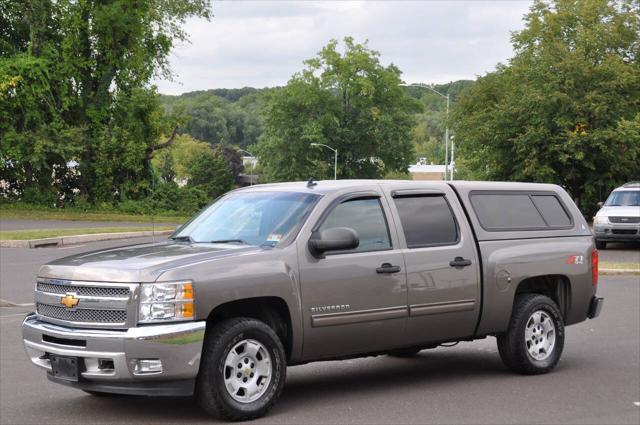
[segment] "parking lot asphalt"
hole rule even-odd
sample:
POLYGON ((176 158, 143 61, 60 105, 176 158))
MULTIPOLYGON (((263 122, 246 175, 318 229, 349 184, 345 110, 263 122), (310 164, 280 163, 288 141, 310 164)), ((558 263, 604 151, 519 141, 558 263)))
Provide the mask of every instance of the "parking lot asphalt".
MULTIPOLYGON (((336 362, 322 362, 289 368, 285 391, 270 414, 254 423, 277 424, 312 423, 324 424, 433 423, 541 423, 640 424, 640 276, 600 276, 599 294, 605 297, 605 305, 600 317, 567 328, 564 354, 556 370, 550 374, 539 376, 523 376, 512 374, 504 368, 498 355, 494 338, 462 343, 454 347, 422 351, 418 357, 401 359, 384 356, 336 362)), ((45 373, 28 362, 21 340, 20 324, 29 307, 0 308, 0 424, 162 423, 211 423, 211 419, 199 410, 192 398, 96 397, 46 381, 45 373)), ((29 303, 35 274, 40 264, 52 259, 74 253, 150 240, 144 239, 98 243, 66 248, 6 249, 0 250, 0 292, 5 300, 29 303)))
POLYGON ((599 250, 599 257, 600 261, 621 263, 640 264, 640 243, 608 243, 606 249, 599 250))
MULTIPOLYGON (((86 244, 61 247, 35 248, 0 248, 0 299, 16 303, 31 303, 33 296, 32 291, 37 273, 41 265, 58 258, 79 253, 114 247, 151 242, 154 238, 148 237, 98 242, 94 242, 86 244)), ((168 236, 156 236, 155 240, 162 240, 168 236)))

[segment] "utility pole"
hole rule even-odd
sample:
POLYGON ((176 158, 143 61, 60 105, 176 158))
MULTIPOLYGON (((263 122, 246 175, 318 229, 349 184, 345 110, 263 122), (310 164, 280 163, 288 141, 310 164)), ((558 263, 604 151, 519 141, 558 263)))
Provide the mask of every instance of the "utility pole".
POLYGON ((454 157, 455 151, 455 140, 453 135, 451 138, 451 161, 450 163, 451 167, 450 176, 450 180, 453 181, 454 177, 454 173, 455 161, 454 157))

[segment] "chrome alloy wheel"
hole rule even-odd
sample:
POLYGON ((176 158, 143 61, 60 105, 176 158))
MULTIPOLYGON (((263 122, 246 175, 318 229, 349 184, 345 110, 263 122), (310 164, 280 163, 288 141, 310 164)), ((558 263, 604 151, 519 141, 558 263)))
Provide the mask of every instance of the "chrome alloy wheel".
POLYGON ((227 355, 223 372, 225 388, 231 397, 235 400, 242 403, 250 403, 258 399, 264 394, 268 387, 271 380, 272 370, 272 365, 270 356, 265 346, 256 340, 248 339, 239 342, 231 349, 227 355))
POLYGON ((529 318, 526 323, 525 332, 525 343, 528 353, 534 360, 541 361, 547 359, 551 354, 555 346, 556 334, 556 329, 554 323, 549 315, 545 312, 541 310, 536 310, 529 318))

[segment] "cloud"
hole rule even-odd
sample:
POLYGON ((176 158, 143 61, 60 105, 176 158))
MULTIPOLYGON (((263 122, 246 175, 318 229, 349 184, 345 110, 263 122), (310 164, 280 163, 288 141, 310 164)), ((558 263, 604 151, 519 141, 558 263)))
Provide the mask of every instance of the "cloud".
POLYGON ((291 75, 302 68, 302 61, 313 56, 332 38, 341 39, 348 34, 360 42, 368 39, 370 48, 380 51, 383 64, 394 63, 404 72, 406 82, 444 82, 464 78, 472 79, 494 69, 497 63, 506 61, 512 54, 510 41, 511 31, 522 29, 522 19, 532 1, 388 1, 384 2, 338 1, 236 1, 232 2, 213 2, 214 17, 210 22, 192 19, 185 24, 191 42, 176 46, 170 59, 175 76, 173 82, 156 80, 160 92, 174 94, 190 91, 224 87, 228 88, 248 86, 262 87, 286 84, 291 75))

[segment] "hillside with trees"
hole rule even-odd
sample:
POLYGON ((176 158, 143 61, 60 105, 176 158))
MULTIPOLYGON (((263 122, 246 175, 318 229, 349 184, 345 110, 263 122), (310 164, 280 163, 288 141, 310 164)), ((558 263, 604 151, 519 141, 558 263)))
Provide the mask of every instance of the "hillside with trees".
MULTIPOLYGON (((241 89, 218 89, 190 92, 175 96, 169 95, 161 95, 160 100, 167 113, 171 115, 181 115, 184 124, 179 128, 179 133, 214 146, 221 144, 238 147, 254 153, 255 146, 263 132, 264 120, 269 114, 265 109, 266 103, 280 92, 287 91, 282 87, 258 89, 246 87, 241 89)), ((444 137, 446 118, 446 102, 436 94, 422 87, 410 86, 400 86, 407 96, 417 101, 416 110, 412 112, 413 124, 407 137, 414 153, 409 157, 406 166, 417 162, 418 158, 427 158, 427 162, 444 163, 444 137)), ((430 87, 442 93, 450 93, 452 106, 464 88, 471 86, 474 82, 470 80, 461 80, 446 84, 435 84, 430 87)), ((328 159, 324 157, 323 169, 319 171, 318 178, 332 177, 328 164, 328 159)))

